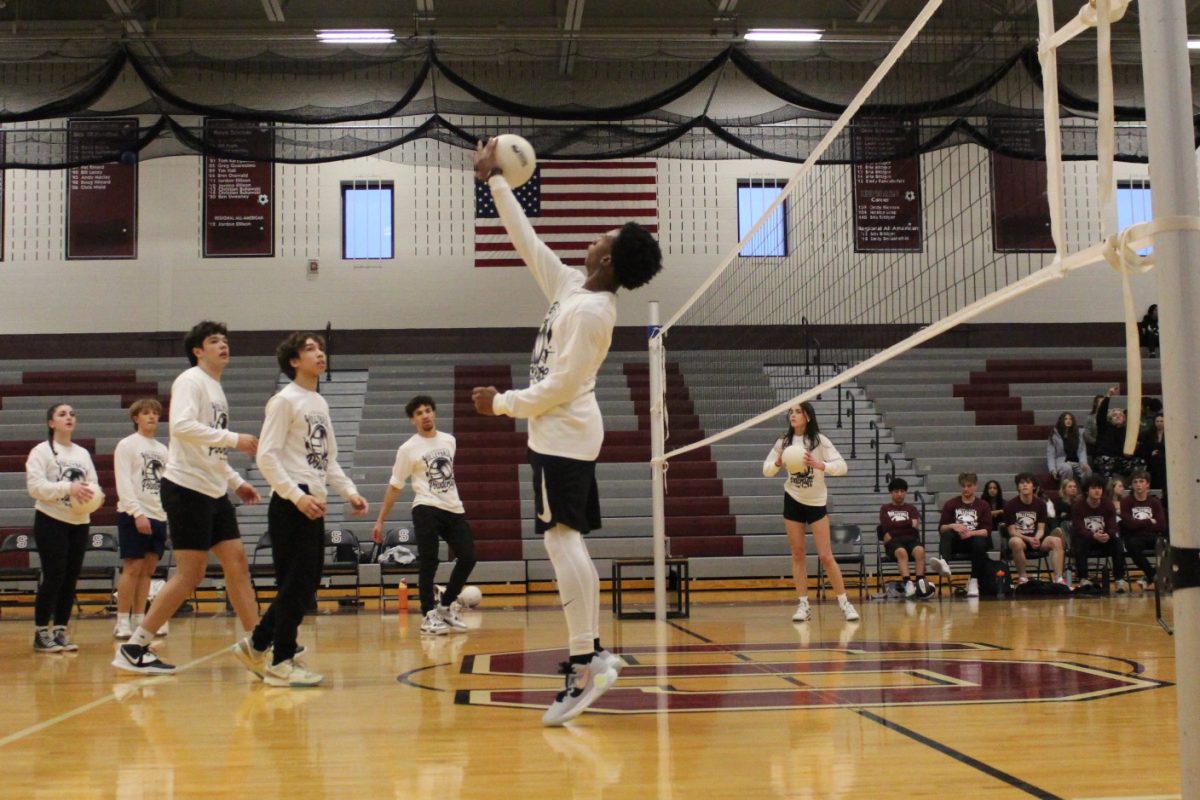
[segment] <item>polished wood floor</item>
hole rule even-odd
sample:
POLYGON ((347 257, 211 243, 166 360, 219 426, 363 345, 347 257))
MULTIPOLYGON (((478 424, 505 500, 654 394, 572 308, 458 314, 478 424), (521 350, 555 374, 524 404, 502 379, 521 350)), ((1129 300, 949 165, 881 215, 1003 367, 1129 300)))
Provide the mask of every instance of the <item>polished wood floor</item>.
POLYGON ((310 667, 327 675, 324 687, 305 690, 271 689, 254 680, 228 653, 236 625, 230 617, 177 618, 158 650, 183 668, 176 677, 140 678, 112 670, 111 618, 83 618, 72 624, 81 649, 76 655, 37 655, 30 650, 31 624, 6 610, 0 625, 0 760, 0 796, 7 798, 558 798, 672 798, 1177 797, 1179 792, 1174 643, 1155 623, 1152 600, 1140 596, 1076 600, 863 602, 861 623, 844 624, 836 607, 823 602, 808 625, 793 625, 787 592, 696 594, 691 617, 667 624, 602 618, 605 643, 626 654, 631 666, 599 706, 564 729, 543 729, 539 716, 559 684, 552 674, 566 632, 560 613, 546 597, 488 597, 482 610, 469 613, 470 633, 430 640, 417 635, 418 618, 371 610, 311 617, 300 631, 310 667))

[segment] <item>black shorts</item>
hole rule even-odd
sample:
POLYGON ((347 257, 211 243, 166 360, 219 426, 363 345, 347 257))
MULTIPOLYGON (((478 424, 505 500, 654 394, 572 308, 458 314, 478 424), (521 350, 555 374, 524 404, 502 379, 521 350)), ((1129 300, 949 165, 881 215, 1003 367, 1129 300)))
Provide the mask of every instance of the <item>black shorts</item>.
POLYGON ((528 460, 533 470, 533 485, 535 505, 535 530, 540 534, 557 525, 563 525, 584 534, 601 527, 599 496, 595 475, 595 462, 545 455, 528 450, 528 460))
POLYGON ((888 558, 895 560, 895 551, 898 549, 904 549, 911 560, 913 557, 913 550, 918 547, 923 547, 918 539, 902 539, 900 540, 892 540, 884 543, 884 547, 888 558))
POLYGON ((784 493, 784 508, 783 515, 786 520, 806 524, 810 524, 827 517, 827 509, 825 505, 817 506, 804 505, 795 500, 791 495, 784 493))
POLYGON ((207 551, 223 541, 241 539, 235 510, 227 495, 214 498, 187 488, 179 486, 164 478, 160 485, 160 494, 168 519, 170 537, 175 550, 198 550, 207 551))
POLYGON ((140 533, 136 528, 135 518, 124 512, 118 512, 116 522, 118 531, 119 553, 122 560, 139 560, 152 553, 161 559, 165 550, 167 533, 167 522, 148 518, 151 529, 150 535, 140 533))

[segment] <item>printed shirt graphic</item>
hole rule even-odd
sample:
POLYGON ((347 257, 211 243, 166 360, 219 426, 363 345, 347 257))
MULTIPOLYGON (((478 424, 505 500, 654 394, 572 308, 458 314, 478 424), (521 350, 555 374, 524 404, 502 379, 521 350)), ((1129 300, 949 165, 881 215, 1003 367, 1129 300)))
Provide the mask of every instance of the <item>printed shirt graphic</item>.
POLYGON ((166 516, 161 504, 160 485, 168 458, 168 448, 157 440, 133 433, 118 443, 114 451, 114 466, 118 499, 117 510, 133 517, 143 516, 165 522, 166 516))
POLYGON ((975 497, 971 503, 965 503, 959 495, 950 499, 944 504, 938 527, 951 524, 963 524, 971 530, 991 530, 991 508, 981 497, 975 497))
POLYGON ((415 433, 398 450, 389 484, 399 490, 403 490, 406 481, 411 478, 414 494, 413 507, 420 505, 435 507, 454 513, 464 513, 464 508, 457 491, 454 474, 454 459, 456 451, 456 440, 454 436, 440 431, 434 437, 427 437, 415 433))
POLYGON ((888 502, 881 507, 879 516, 882 533, 891 534, 891 539, 895 541, 915 539, 919 537, 917 522, 919 518, 919 513, 915 506, 908 504, 896 505, 888 502))
POLYGON ((347 499, 359 493, 338 462, 338 448, 327 401, 318 393, 291 382, 267 402, 256 459, 259 468, 274 493, 294 503, 306 494, 301 485, 308 487, 307 494, 324 501, 330 488, 347 499))
MULTIPOLYGON (((812 451, 816 458, 825 463, 827 469, 821 470, 806 467, 794 473, 790 473, 784 485, 785 492, 800 504, 814 507, 827 505, 827 496, 826 477, 838 477, 846 474, 848 470, 847 464, 831 441, 823 434, 818 434, 818 447, 812 451)), ((763 464, 763 472, 766 477, 773 477, 782 469, 774 464, 784 450, 784 442, 782 438, 776 441, 763 464)), ((792 445, 802 444, 801 439, 798 435, 793 440, 792 445)))
POLYGON ((70 492, 71 484, 77 481, 98 482, 97 474, 90 455, 86 449, 74 444, 67 445, 55 444, 53 451, 48 442, 41 442, 31 450, 26 463, 27 490, 35 502, 35 508, 48 516, 68 524, 87 524, 90 520, 90 514, 76 512, 71 505, 70 492))
POLYGON ((163 477, 175 484, 215 498, 224 495, 229 489, 237 489, 244 481, 228 463, 227 450, 237 446, 237 434, 229 431, 228 403, 220 383, 197 366, 186 370, 178 376, 172 386, 169 416, 170 422, 170 436, 168 461, 163 477))
POLYGON ((493 176, 488 183, 500 218, 515 248, 550 304, 538 335, 531 360, 529 388, 498 393, 492 404, 495 413, 529 420, 529 448, 541 454, 590 461, 597 459, 604 438, 603 422, 594 391, 597 374, 608 352, 616 319, 616 297, 611 291, 594 292, 584 288, 584 274, 567 266, 535 233, 503 176, 493 176))
POLYGON ((1046 511, 1046 504, 1041 500, 1035 497, 1031 503, 1026 504, 1018 496, 1007 501, 1004 508, 1004 518, 1007 525, 1015 526, 1021 535, 1036 536, 1038 523, 1045 524, 1047 520, 1046 511))
POLYGON ((1148 495, 1145 500, 1139 501, 1131 493, 1121 500, 1120 511, 1120 528, 1122 535, 1130 534, 1147 535, 1159 535, 1166 531, 1166 514, 1159 499, 1153 495, 1148 495))
POLYGON ((1116 510, 1115 505, 1106 499, 1101 499, 1098 507, 1092 507, 1087 502, 1085 497, 1076 502, 1072 514, 1073 523, 1072 527, 1075 532, 1091 537, 1098 533, 1105 532, 1111 535, 1117 535, 1116 510))

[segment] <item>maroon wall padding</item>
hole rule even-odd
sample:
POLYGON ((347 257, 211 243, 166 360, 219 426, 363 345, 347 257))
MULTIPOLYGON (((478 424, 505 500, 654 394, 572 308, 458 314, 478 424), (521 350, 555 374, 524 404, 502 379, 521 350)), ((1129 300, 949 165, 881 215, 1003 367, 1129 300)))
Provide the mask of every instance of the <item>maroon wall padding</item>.
POLYGON ((132 369, 120 369, 118 370, 68 370, 26 371, 22 373, 22 383, 95 383, 99 384, 124 383, 137 383, 136 371, 132 369))
MULTIPOLYGON (((31 439, 27 440, 14 440, 0 441, 0 456, 19 455, 24 459, 34 447, 46 439, 31 439)), ((96 441, 92 438, 73 438, 73 442, 94 454, 96 441)))
POLYGON ((672 536, 670 540, 671 555, 675 556, 698 557, 739 557, 743 555, 742 538, 738 536, 706 537, 678 536, 672 536))

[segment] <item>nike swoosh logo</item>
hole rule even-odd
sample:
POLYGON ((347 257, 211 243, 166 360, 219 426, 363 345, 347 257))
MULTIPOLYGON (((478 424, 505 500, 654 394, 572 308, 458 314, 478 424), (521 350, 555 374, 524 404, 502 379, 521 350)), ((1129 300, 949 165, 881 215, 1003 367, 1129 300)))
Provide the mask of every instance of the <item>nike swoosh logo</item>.
POLYGON ((552 519, 552 515, 549 506, 548 493, 546 489, 545 476, 542 475, 541 487, 542 503, 542 511, 536 515, 542 523, 549 523, 552 519))

